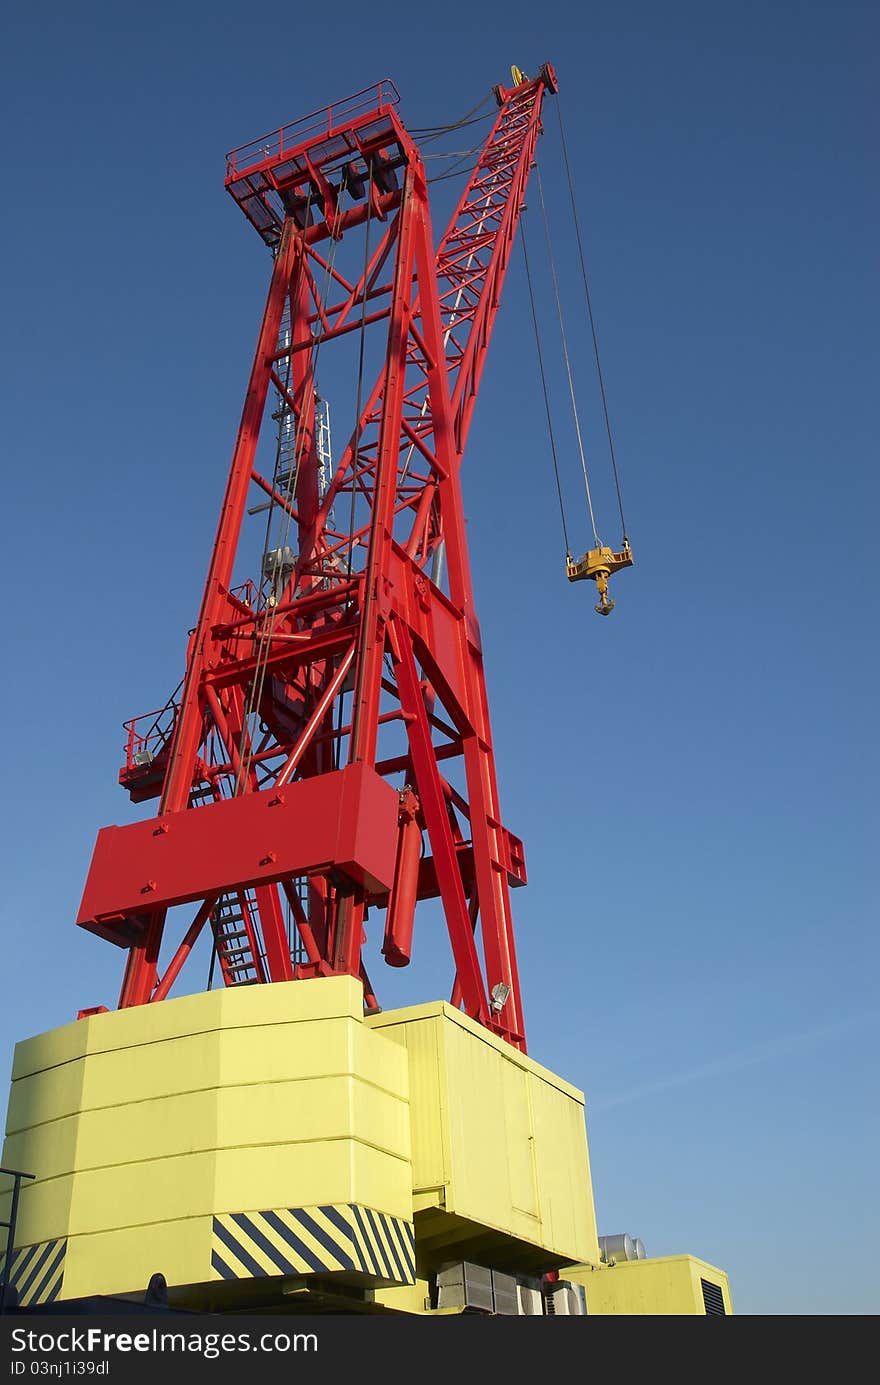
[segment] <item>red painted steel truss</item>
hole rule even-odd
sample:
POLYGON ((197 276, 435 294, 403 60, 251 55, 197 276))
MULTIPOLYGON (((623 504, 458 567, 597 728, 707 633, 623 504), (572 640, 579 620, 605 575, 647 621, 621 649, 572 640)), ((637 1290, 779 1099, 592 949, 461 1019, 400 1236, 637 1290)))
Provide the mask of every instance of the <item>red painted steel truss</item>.
POLYGON ((274 253, 274 265, 197 624, 189 641, 185 678, 166 709, 131 722, 121 781, 135 801, 159 798, 156 818, 100 831, 76 922, 129 951, 120 1006, 164 999, 203 930, 210 928, 223 981, 238 984, 344 973, 362 978, 367 1008, 377 1004, 362 958, 366 910, 385 910, 382 954, 392 967, 410 962, 416 902, 440 898, 456 967, 452 1002, 520 1048, 526 1047, 508 890, 526 881, 522 845, 501 823, 478 624, 474 610, 460 486, 460 465, 539 130, 543 94, 556 88, 551 68, 497 94, 499 114, 438 249, 433 248, 425 172, 420 154, 396 113, 396 92, 387 82, 230 156, 226 186, 274 253), (346 338, 358 357, 358 396, 353 433, 332 468, 322 447, 317 368, 346 338), (268 516, 259 579, 236 586, 235 563, 247 513, 268 516), (159 963, 169 908, 195 904, 195 914, 174 953, 159 963), (258 469, 258 442, 270 401, 277 405, 274 468, 258 469), (368 339, 380 364, 374 386, 361 386, 368 339))

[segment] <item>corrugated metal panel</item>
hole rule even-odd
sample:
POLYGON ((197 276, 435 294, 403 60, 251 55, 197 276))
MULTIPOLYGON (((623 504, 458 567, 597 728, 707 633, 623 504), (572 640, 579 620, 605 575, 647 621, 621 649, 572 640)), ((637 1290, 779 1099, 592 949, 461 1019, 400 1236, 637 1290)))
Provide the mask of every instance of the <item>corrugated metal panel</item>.
POLYGON ((446 1087, 439 1041, 440 1031, 436 1021, 382 1025, 382 1033, 406 1048, 409 1070, 411 1151, 414 1203, 415 1209, 431 1206, 444 1206, 448 1173, 445 1104, 441 1096, 446 1087))
POLYGON ((437 1274, 438 1304, 439 1308, 458 1308, 490 1314, 494 1312, 493 1277, 491 1269, 468 1262, 460 1262, 445 1269, 437 1274))
POLYGON ((514 1316, 519 1315, 519 1298, 517 1281, 513 1276, 493 1270, 492 1275, 493 1303, 493 1310, 496 1315, 503 1315, 514 1316))

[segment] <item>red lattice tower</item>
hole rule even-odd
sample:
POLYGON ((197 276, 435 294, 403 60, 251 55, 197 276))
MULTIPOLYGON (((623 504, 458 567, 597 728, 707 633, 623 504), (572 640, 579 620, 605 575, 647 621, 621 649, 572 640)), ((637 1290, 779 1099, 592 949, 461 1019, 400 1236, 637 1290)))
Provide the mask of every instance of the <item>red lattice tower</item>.
POLYGON ((99 832, 77 923, 129 951, 119 1006, 143 1004, 166 997, 203 929, 211 928, 222 979, 230 985, 347 973, 362 978, 367 1009, 378 1004, 362 958, 365 909, 385 910, 383 959, 394 967, 410 961, 417 901, 440 898, 456 966, 452 1002, 521 1049, 525 1043, 509 888, 526 882, 522 844, 502 825, 478 625, 475 614, 460 488, 460 466, 537 139, 544 93, 557 90, 549 65, 536 79, 497 89, 498 115, 438 249, 434 250, 423 159, 396 112, 397 93, 387 81, 230 155, 225 186, 273 251, 274 265, 202 600, 179 691, 161 712, 131 721, 121 781, 135 801, 158 798, 157 817, 99 832), (345 341, 358 356, 357 424, 330 472, 322 448, 317 370, 345 341), (259 577, 236 585, 243 525, 254 509, 267 517, 259 577), (276 401, 274 467, 259 469, 258 446, 271 399, 276 401), (197 905, 190 925, 160 969, 160 948, 174 946, 169 909, 197 905), (375 385, 361 387, 368 345, 379 365, 375 385))

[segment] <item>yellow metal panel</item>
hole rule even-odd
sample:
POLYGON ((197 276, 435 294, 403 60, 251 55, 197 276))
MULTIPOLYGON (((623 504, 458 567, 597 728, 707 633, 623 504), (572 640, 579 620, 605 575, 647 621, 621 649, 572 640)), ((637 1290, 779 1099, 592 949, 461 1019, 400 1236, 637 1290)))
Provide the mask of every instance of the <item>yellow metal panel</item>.
POLYGON ((539 1216, 535 1163, 535 1139, 529 1088, 532 1076, 513 1063, 503 1063, 501 1069, 507 1159, 512 1204, 515 1209, 535 1217, 539 1216))
POLYGON ((76 1059, 84 1055, 87 1045, 88 1021, 76 1021, 19 1042, 16 1046, 13 1060, 12 1081, 33 1073, 42 1071, 76 1059))
POLYGON ((359 1140, 406 1162, 409 1178, 411 1170, 411 1141, 408 1100, 388 1093, 360 1081, 350 1083, 349 1094, 351 1106, 351 1127, 359 1140))
MULTIPOLYGON (((410 1123, 412 1136, 413 1186, 414 1195, 420 1198, 428 1195, 429 1205, 436 1205, 438 1192, 444 1196, 448 1175, 448 1142, 441 1101, 418 1100, 410 1103, 410 1123)), ((404 1052, 408 1052, 411 1078, 420 1091, 444 1091, 442 1060, 439 1042, 439 1025, 432 1023, 414 1024, 408 1025, 392 1025, 384 1031, 405 1045, 404 1052)))
POLYGON ((275 1025, 222 1031, 218 1043, 219 1079, 224 1087, 257 1082, 268 1083, 346 1073, 350 1070, 350 1030, 356 1023, 345 1016, 312 1020, 306 1031, 297 1029, 292 1025, 275 1025))
POLYGON ((221 1002, 223 1027, 255 1027, 277 1023, 311 1023, 316 1020, 334 1016, 349 1018, 361 1023, 363 1015, 363 988, 359 980, 349 976, 315 978, 310 980, 276 983, 267 987, 243 987, 217 992, 221 1002))
POLYGON ((203 1153, 108 1166, 101 1168, 76 1171, 70 1209, 69 1234, 75 1235, 210 1214, 213 1208, 215 1152, 203 1153))
POLYGON ((368 1207, 385 1211, 391 1215, 406 1220, 412 1221, 412 1174, 410 1160, 392 1159, 379 1151, 364 1145, 359 1145, 356 1150, 351 1149, 351 1172, 352 1192, 350 1200, 368 1207))
MULTIPOLYGON (((308 1037, 293 1024, 277 1024, 208 1031, 90 1055, 79 1109, 113 1105, 122 1093, 127 1100, 146 1100, 164 1095, 243 1084, 266 1083, 347 1073, 355 1067, 360 1077, 400 1096, 407 1091, 406 1059, 380 1035, 365 1035, 362 1024, 347 1017, 309 1020, 307 1028, 308 1037)), ((302 983, 307 989, 313 982, 302 983)))
POLYGON ((69 1217, 69 1233, 75 1235, 228 1211, 312 1203, 357 1201, 401 1217, 411 1216, 410 1163, 350 1139, 338 1139, 234 1148, 77 1171, 69 1217))
POLYGON ((216 1213, 310 1204, 352 1201, 352 1154, 350 1141, 342 1139, 295 1146, 280 1145, 226 1150, 216 1154, 215 1184, 212 1193, 212 1203, 216 1213))
POLYGON ((374 1031, 362 1021, 348 1026, 349 1047, 348 1070, 356 1073, 361 1080, 406 1100, 409 1092, 409 1062, 406 1048, 393 1041, 393 1031, 381 1032, 374 1031))
MULTIPOLYGON (((201 1032, 191 1036, 146 1043, 139 1047, 124 1047, 91 1054, 84 1062, 82 1110, 114 1106, 126 1101, 142 1101, 216 1087, 219 1081, 218 1041, 215 1032, 201 1032)), ((129 1012, 121 1012, 126 1019, 129 1012)))
POLYGON ((110 1292, 122 1294, 144 1291, 153 1273, 162 1272, 171 1285, 204 1282, 209 1274, 212 1219, 208 1217, 194 1218, 124 1228, 91 1235, 69 1237, 62 1296, 66 1299, 110 1292))
MULTIPOLYGON (((24 1246, 46 1241, 67 1235, 70 1207, 74 1180, 72 1176, 36 1183, 27 1182, 22 1185, 19 1208, 16 1246, 24 1246)), ((10 1198, 7 1194, 0 1197, 0 1219, 6 1220, 9 1215, 10 1198)), ((6 1149, 4 1145, 3 1165, 8 1167, 6 1149)), ((29 1159, 24 1166, 28 1170, 34 1166, 29 1159)))
POLYGON ((583 1247, 579 1258, 590 1261, 599 1261, 599 1249, 586 1130, 582 1109, 559 1087, 542 1080, 532 1072, 529 1083, 532 1105, 535 1140, 534 1146, 542 1221, 547 1244, 561 1246, 571 1240, 583 1247))
MULTIPOLYGON (((582 1091, 529 1056, 520 1052, 462 1012, 442 1000, 415 1006, 386 1011, 365 1017, 365 1023, 368 1028, 386 1030, 393 1035, 397 1026, 408 1026, 417 1021, 439 1019, 449 1022, 517 1063, 563 1093, 583 1107, 584 1095, 582 1091)), ((408 1044, 406 1037, 403 1041, 408 1044)))
POLYGON ((588 1313, 594 1315, 706 1316, 700 1280, 704 1278, 721 1289, 727 1315, 733 1312, 726 1274, 722 1270, 687 1255, 618 1262, 611 1266, 570 1266, 559 1272, 561 1276, 585 1285, 588 1313))
POLYGON ((84 1110, 78 1121, 79 1135, 76 1151, 76 1168, 82 1171, 115 1165, 161 1159, 177 1155, 210 1151, 216 1146, 218 1121, 217 1094, 212 1090, 185 1093, 146 1101, 121 1102, 95 1110, 84 1110))
MULTIPOLYGON (((42 1154, 40 1165, 40 1179, 54 1179, 73 1172, 76 1166, 76 1151, 79 1121, 73 1116, 49 1124, 42 1128, 41 1138, 42 1154)), ((31 1171, 28 1163, 33 1145, 33 1134, 29 1129, 7 1136, 3 1151, 3 1165, 10 1168, 31 1171)))
MULTIPOLYGON (((345 1076, 298 1081, 293 1083, 277 1082, 224 1089, 215 1099, 217 1104, 219 1147, 251 1147, 264 1144, 286 1145, 352 1137, 352 1125, 350 1110, 350 1079, 345 1076)), ((274 1206, 269 1200, 264 1206, 274 1206)))
POLYGON ((409 1051, 414 1209, 423 1212, 433 1207, 571 1259, 599 1259, 581 1092, 451 1007, 439 1002, 367 1017, 366 1025, 393 1035, 409 1051))
POLYGON ((373 1293, 373 1301, 387 1308, 403 1313, 416 1315, 428 1312, 426 1305, 429 1303, 430 1286, 428 1280, 416 1279, 413 1285, 376 1289, 373 1293))
POLYGON ((220 1094, 218 1109, 218 1145, 222 1147, 275 1143, 289 1144, 349 1137, 370 1144, 395 1156, 409 1160, 409 1137, 407 1102, 346 1076, 291 1083, 277 1083, 227 1089, 220 1094))
POLYGON ((410 1164, 402 1159, 395 1159, 366 1145, 348 1140, 339 1139, 300 1145, 281 1145, 219 1151, 216 1156, 215 1183, 212 1201, 217 1212, 336 1202, 359 1202, 398 1216, 411 1217, 410 1164))
POLYGON ((407 1053, 397 1043, 363 1026, 361 989, 350 977, 211 994, 90 1018, 19 1046, 4 1158, 39 1175, 23 1189, 17 1246, 70 1242, 62 1294, 134 1292, 159 1268, 176 1285, 210 1278, 210 1235, 203 1230, 213 1216, 276 1208, 360 1204, 376 1219, 377 1234, 399 1237, 412 1215, 407 1053))
POLYGON ((145 1005, 93 1016, 79 1022, 88 1028, 88 1053, 100 1054, 118 1050, 133 1049, 192 1035, 210 1034, 221 1027, 223 994, 217 990, 165 1001, 162 1005, 145 1005))
POLYGON ((450 1179, 445 1209, 501 1228, 519 1219, 512 1205, 506 1155, 506 1127, 501 1075, 503 1063, 490 1045, 470 1042, 470 1035, 453 1024, 444 1024, 442 1017, 432 1023, 439 1024, 446 1055, 447 1066, 442 1094, 451 1155, 450 1179))
MULTIPOLYGON (((233 1146, 356 1138, 400 1158, 409 1159, 409 1130, 407 1101, 345 1076, 290 1083, 279 1082, 227 1089, 213 1089, 99 1108, 49 1123, 41 1133, 40 1175, 43 1180, 73 1172, 233 1146)), ((26 1167, 33 1140, 31 1132, 25 1130, 7 1137, 4 1158, 11 1167, 26 1167)))
POLYGON ((139 1047, 156 1042, 225 1030, 304 1022, 333 1017, 360 1019, 362 1014, 362 988, 352 977, 315 978, 311 981, 278 983, 269 988, 239 987, 165 1000, 161 1005, 148 1005, 91 1017, 78 1023, 88 1028, 88 1052, 97 1053, 122 1048, 139 1047))
POLYGON ((83 1057, 87 1053, 101 1053, 226 1029, 258 1027, 271 1024, 304 1022, 336 1016, 360 1020, 362 1015, 362 987, 352 977, 333 977, 304 982, 278 983, 267 989, 244 987, 176 998, 155 1006, 142 1006, 88 1017, 21 1041, 16 1045, 12 1081, 83 1057))
POLYGON ((84 1068, 82 1061, 71 1061, 22 1076, 13 1081, 10 1093, 6 1129, 9 1134, 73 1114, 82 1109, 82 1091, 84 1068))

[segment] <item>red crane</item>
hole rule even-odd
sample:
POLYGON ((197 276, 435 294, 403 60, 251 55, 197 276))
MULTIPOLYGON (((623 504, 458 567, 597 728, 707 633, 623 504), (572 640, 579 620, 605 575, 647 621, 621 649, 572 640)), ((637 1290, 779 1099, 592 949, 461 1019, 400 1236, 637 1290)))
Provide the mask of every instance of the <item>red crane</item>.
POLYGON ((522 845, 501 822, 479 628, 475 613, 461 497, 461 462, 533 158, 545 92, 557 91, 549 64, 531 81, 514 69, 514 86, 494 90, 499 111, 438 248, 434 251, 424 161, 397 114, 397 90, 387 81, 236 151, 228 157, 226 185, 275 258, 205 586, 181 685, 163 710, 131 721, 121 781, 135 802, 158 798, 156 817, 99 831, 77 923, 128 951, 120 1007, 166 998, 203 929, 213 931, 215 960, 227 985, 347 973, 362 978, 367 1009, 378 1005, 363 959, 366 911, 385 910, 383 959, 396 968, 410 962, 416 902, 440 898, 456 970, 451 1002, 522 1050, 525 1040, 509 891, 527 880, 522 845), (358 360, 353 432, 333 468, 328 468, 317 376, 334 350, 358 360), (259 577, 241 582, 235 568, 246 513, 267 516, 259 577), (172 955, 159 965, 169 909, 195 904, 195 914, 172 955), (259 440, 274 398, 274 466, 260 466, 259 440), (381 364, 373 388, 363 385, 367 343, 381 364))

